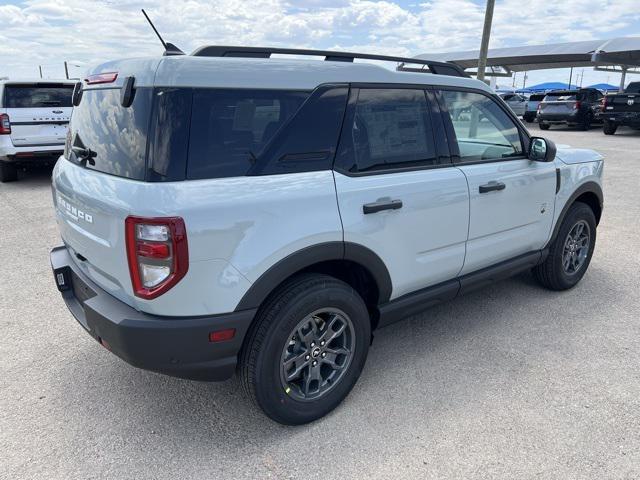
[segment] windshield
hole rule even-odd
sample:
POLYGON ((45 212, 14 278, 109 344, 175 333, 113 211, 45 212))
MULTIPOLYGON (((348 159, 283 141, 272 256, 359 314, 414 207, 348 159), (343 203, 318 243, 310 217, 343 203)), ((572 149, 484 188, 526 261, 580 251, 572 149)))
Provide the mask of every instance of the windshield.
POLYGON ((3 104, 4 108, 36 108, 59 107, 71 107, 72 103, 71 99, 73 90, 73 85, 63 85, 55 84, 49 85, 45 84, 29 85, 13 85, 9 84, 5 86, 3 104))
POLYGON ((70 124, 65 155, 71 161, 82 165, 87 168, 122 177, 143 180, 146 172, 146 146, 152 99, 152 88, 136 88, 132 105, 125 108, 120 104, 120 89, 100 89, 83 91, 81 102, 73 111, 70 124))

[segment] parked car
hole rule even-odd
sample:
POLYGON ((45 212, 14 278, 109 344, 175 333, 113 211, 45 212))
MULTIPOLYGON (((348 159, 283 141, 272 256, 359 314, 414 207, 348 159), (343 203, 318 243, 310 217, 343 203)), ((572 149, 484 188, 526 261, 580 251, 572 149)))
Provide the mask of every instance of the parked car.
POLYGON ((16 181, 18 168, 34 164, 54 163, 63 151, 67 128, 72 109, 71 96, 75 82, 67 81, 33 80, 21 81, 2 80, 0 84, 0 182, 16 181))
POLYGON ((545 130, 549 129, 551 125, 560 125, 577 126, 584 130, 588 130, 594 122, 601 121, 597 115, 600 109, 600 105, 603 95, 599 90, 590 88, 576 90, 556 91, 547 93, 545 97, 539 104, 537 117, 541 129, 545 130))
POLYGON ((599 116, 604 121, 603 130, 604 134, 609 135, 613 135, 619 126, 629 126, 633 128, 640 129, 640 82, 632 82, 627 87, 623 93, 605 95, 602 104, 602 110, 599 116))
POLYGON ((511 109, 517 116, 523 116, 525 112, 527 103, 527 98, 523 95, 518 94, 514 93, 504 93, 499 95, 507 104, 511 109))
POLYGON ((537 115, 538 105, 539 105, 546 95, 547 94, 532 94, 528 99, 526 105, 525 111, 523 115, 523 120, 529 123, 535 122, 537 115))
MULTIPOLYGON (((54 278, 72 315, 101 345, 134 366, 184 378, 223 381, 238 371, 244 391, 270 418, 285 424, 301 424, 320 418, 340 404, 354 386, 364 366, 374 330, 486 284, 531 269, 540 283, 551 290, 568 290, 583 278, 593 254, 603 201, 601 184, 603 158, 591 150, 557 149, 551 141, 533 136, 487 86, 448 64, 425 61, 431 73, 395 71, 374 64, 349 62, 360 55, 325 51, 326 61, 263 57, 282 50, 231 47, 203 47, 190 54, 111 62, 95 68, 74 94, 74 109, 64 156, 55 166, 52 178, 54 206, 63 244, 50 252, 54 278)), ((319 55, 318 51, 285 50, 296 55, 319 55)), ((393 62, 417 62, 393 57, 393 62)), ((381 60, 391 57, 361 56, 381 60)))

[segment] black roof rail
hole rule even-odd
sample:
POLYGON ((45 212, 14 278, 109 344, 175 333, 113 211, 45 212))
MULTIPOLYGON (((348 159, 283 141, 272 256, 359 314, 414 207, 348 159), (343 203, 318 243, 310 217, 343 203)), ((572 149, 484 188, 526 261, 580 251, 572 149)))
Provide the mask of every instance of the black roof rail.
POLYGON ((406 71, 465 77, 469 76, 461 67, 453 63, 435 61, 413 58, 360 53, 320 50, 284 48, 229 46, 210 45, 199 47, 190 55, 201 57, 234 57, 257 58, 270 58, 272 54, 324 56, 326 61, 333 61, 352 62, 356 59, 386 61, 398 63, 397 71, 406 71), (405 64, 422 65, 422 68, 408 68, 405 64))

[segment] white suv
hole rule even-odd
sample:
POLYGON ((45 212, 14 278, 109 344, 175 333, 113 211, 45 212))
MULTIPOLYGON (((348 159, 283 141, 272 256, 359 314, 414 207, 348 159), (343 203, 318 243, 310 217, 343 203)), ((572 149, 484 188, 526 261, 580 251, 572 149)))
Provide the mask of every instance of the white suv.
POLYGON ((97 67, 76 90, 67 146, 53 173, 54 203, 64 245, 51 251, 51 261, 57 284, 71 313, 99 343, 134 366, 185 378, 222 381, 238 371, 247 393, 273 420, 288 424, 306 423, 327 414, 343 400, 357 381, 365 362, 373 330, 488 283, 531 268, 545 287, 560 291, 574 286, 585 274, 593 252, 602 208, 602 156, 589 150, 556 149, 552 142, 531 136, 511 111, 484 83, 469 78, 454 65, 411 59, 331 52, 204 46, 190 55, 116 61, 97 67), (352 61, 360 57, 403 62, 396 71, 377 65, 352 61), (273 53, 325 55, 327 61, 269 57, 273 53), (422 64, 420 69, 405 67, 409 63, 422 64))
POLYGON ((68 125, 72 110, 71 97, 75 82, 71 81, 38 80, 0 81, 0 183, 17 180, 17 168, 33 164, 53 163, 62 154, 68 125))

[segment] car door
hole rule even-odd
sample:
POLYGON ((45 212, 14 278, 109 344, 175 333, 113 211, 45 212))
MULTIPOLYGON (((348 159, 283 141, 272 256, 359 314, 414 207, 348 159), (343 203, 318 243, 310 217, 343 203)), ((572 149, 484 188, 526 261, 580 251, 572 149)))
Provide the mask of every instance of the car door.
POLYGON ((339 207, 346 245, 353 243, 367 247, 380 257, 387 267, 392 281, 391 299, 456 277, 463 265, 469 216, 469 198, 466 180, 462 171, 451 164, 442 120, 432 109, 434 102, 432 94, 418 88, 389 87, 353 85, 351 91, 334 172, 339 207))
POLYGON ((489 94, 484 92, 443 89, 437 94, 451 140, 453 162, 464 174, 468 183, 470 195, 470 211, 469 232, 462 275, 470 273, 543 248, 550 234, 555 204, 556 175, 555 164, 531 161, 525 155, 527 138, 515 119, 489 94), (460 109, 471 113, 462 121, 457 113, 460 109))

